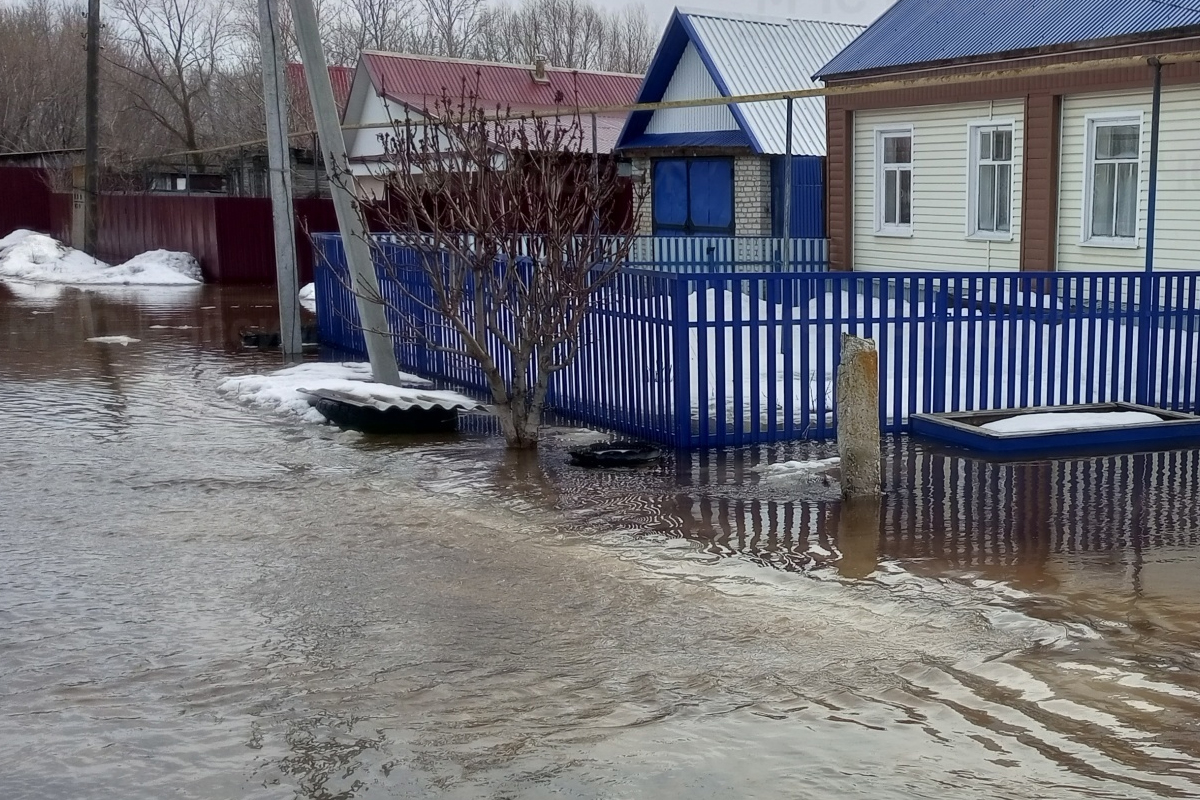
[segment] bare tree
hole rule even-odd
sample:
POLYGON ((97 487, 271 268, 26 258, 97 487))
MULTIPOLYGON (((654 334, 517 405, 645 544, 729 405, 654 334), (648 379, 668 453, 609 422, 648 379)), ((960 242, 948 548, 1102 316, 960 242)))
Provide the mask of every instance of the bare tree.
POLYGON ((82 36, 84 24, 77 8, 47 0, 32 0, 26 4, 0 8, 0 151, 28 151, 82 146, 84 48, 82 36))
POLYGON ((425 39, 425 52, 455 58, 465 57, 469 55, 470 47, 478 34, 478 25, 484 5, 484 0, 420 0, 426 28, 425 39))
POLYGON ((414 264, 389 266, 404 298, 394 305, 404 328, 397 334, 418 341, 426 350, 475 362, 485 376, 508 446, 521 449, 535 447, 552 375, 570 366, 581 346, 582 323, 602 289, 627 258, 632 235, 602 233, 601 218, 629 187, 618 177, 615 161, 590 153, 590 129, 575 110, 552 116, 524 117, 480 106, 477 93, 465 86, 459 99, 444 94, 422 121, 406 120, 387 141, 389 172, 385 180, 392 199, 389 227, 396 240, 419 254, 414 264))
POLYGON ((133 107, 153 120, 186 150, 197 150, 210 129, 205 127, 214 77, 233 48, 235 32, 230 6, 203 0, 111 0, 110 6, 116 18, 117 30, 124 49, 109 60, 123 76, 120 81, 133 107))

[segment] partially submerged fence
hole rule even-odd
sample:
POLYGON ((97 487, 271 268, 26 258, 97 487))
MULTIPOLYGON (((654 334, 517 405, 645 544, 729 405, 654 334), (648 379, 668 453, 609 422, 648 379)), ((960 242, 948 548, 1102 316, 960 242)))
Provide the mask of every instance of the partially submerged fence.
MULTIPOLYGON (((880 359, 880 418, 885 431, 903 431, 912 413, 1134 400, 1177 410, 1194 410, 1200 397, 1200 273, 1136 274, 1113 273, 937 274, 906 273, 682 272, 630 268, 622 270, 596 297, 574 365, 555 376, 549 401, 555 412, 585 422, 687 449, 806 438, 828 438, 836 435, 834 381, 844 331, 876 340, 880 359)), ((318 236, 317 298, 322 342, 352 351, 363 351, 353 297, 343 281, 345 270, 337 236, 318 236)), ((454 335, 414 298, 428 291, 411 255, 391 244, 380 252, 379 272, 396 331, 402 315, 449 341, 454 335)), ((434 351, 412 338, 397 342, 403 368, 481 392, 486 386, 479 369, 462 357, 434 351)))

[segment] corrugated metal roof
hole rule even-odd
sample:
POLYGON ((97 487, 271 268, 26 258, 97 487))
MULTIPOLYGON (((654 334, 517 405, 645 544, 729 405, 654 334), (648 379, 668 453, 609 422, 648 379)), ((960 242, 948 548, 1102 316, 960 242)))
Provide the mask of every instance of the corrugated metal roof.
MULTIPOLYGON (((288 63, 287 68, 287 78, 290 106, 294 113, 300 115, 301 119, 312 120, 311 103, 308 93, 302 63, 288 63)), ((339 115, 344 111, 350 92, 355 70, 353 67, 339 66, 329 66, 328 69, 334 96, 339 115)))
MULTIPOLYGON (((689 41, 698 49, 721 94, 725 96, 814 88, 813 73, 866 29, 862 26, 816 21, 723 14, 704 11, 677 9, 669 22, 638 98, 639 102, 660 102, 689 41)), ((757 153, 786 154, 786 100, 763 103, 735 104, 729 107, 757 153)), ((792 152, 796 155, 824 155, 826 146, 824 101, 820 98, 807 98, 794 101, 792 152)), ((632 113, 620 146, 631 147, 643 142, 651 112, 632 113)))
MULTIPOLYGON (((695 31, 713 64, 728 95, 742 95, 810 88, 817 86, 811 77, 816 70, 863 32, 863 26, 806 20, 754 18, 681 11, 695 31)), ((786 101, 743 104, 737 106, 749 134, 761 153, 782 154, 786 152, 786 101)), ((822 98, 805 98, 794 101, 793 153, 799 155, 824 155, 826 143, 825 108, 822 98)))
POLYGON ((816 72, 818 78, 882 69, 1088 43, 1200 25, 1200 0, 899 0, 861 36, 816 72))
POLYGON ((446 92, 452 97, 461 96, 464 80, 470 91, 478 91, 481 105, 523 111, 578 105, 594 106, 631 104, 636 97, 642 76, 547 67, 547 82, 534 81, 531 65, 518 65, 414 55, 363 51, 362 58, 377 92, 390 100, 421 109, 432 107, 446 92))

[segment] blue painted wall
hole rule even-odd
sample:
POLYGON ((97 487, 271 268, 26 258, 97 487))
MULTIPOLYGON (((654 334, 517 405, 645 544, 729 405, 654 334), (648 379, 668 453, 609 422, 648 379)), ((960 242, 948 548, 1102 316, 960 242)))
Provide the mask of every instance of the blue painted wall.
MULTIPOLYGON (((795 238, 826 238, 825 192, 825 158, 817 156, 793 156, 792 164, 791 236, 795 238)), ((773 233, 777 236, 785 236, 788 232, 784 218, 784 193, 786 185, 786 156, 772 158, 772 181, 773 233)))

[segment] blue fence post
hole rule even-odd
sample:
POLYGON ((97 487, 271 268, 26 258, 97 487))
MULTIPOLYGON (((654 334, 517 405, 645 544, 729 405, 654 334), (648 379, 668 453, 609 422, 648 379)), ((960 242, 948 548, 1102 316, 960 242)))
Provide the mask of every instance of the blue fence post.
POLYGON ((938 281, 939 290, 933 293, 931 298, 934 305, 933 340, 932 352, 927 355, 930 362, 927 367, 931 369, 932 393, 930 409, 934 414, 946 411, 947 344, 949 319, 948 308, 950 300, 948 279, 944 278, 938 281))
POLYGON ((674 442, 677 447, 686 448, 691 441, 691 391, 690 325, 688 295, 689 282, 684 274, 669 275, 671 303, 671 332, 674 442))

